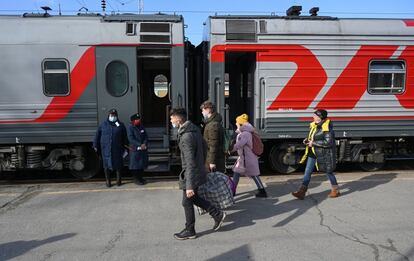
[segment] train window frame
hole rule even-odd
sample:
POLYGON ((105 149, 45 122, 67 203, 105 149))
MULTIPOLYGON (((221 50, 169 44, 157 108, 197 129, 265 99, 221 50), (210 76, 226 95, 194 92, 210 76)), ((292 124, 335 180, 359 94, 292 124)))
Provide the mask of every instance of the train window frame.
POLYGON ((124 61, 120 60, 111 60, 105 67, 105 88, 108 94, 114 97, 118 98, 123 96, 128 92, 130 84, 129 81, 129 68, 127 64, 124 61), (115 95, 108 87, 108 69, 109 65, 113 64, 114 63, 120 63, 124 65, 126 70, 126 82, 125 87, 126 87, 119 95, 115 95))
POLYGON ((169 84, 170 84, 167 77, 163 74, 161 73, 154 76, 153 81, 153 92, 155 96, 161 99, 166 97, 168 96, 170 91, 169 88, 169 84), (159 82, 166 83, 166 84, 165 88, 164 86, 156 86, 157 84, 155 83, 159 82), (164 88, 163 87, 167 90, 166 91, 163 96, 161 93, 160 95, 160 91, 164 91, 165 90, 159 90, 164 88), (165 81, 157 81, 157 78, 165 78, 165 81))
POLYGON ((60 97, 69 96, 71 92, 70 73, 70 64, 68 60, 64 58, 47 58, 42 61, 41 65, 42 71, 42 80, 43 92, 45 96, 50 97, 60 97), (49 91, 47 82, 48 82, 44 76, 48 74, 66 74, 67 80, 67 89, 66 93, 54 93, 49 91), (47 62, 64 62, 65 64, 65 68, 63 69, 55 69, 47 68, 46 65, 47 62))
POLYGON ((372 60, 369 62, 368 75, 368 85, 367 90, 369 94, 374 95, 401 95, 405 93, 406 87, 406 83, 407 69, 405 60, 372 60), (374 74, 383 75, 391 74, 391 86, 387 88, 387 87, 383 86, 383 87, 372 86, 373 82, 372 77, 370 77, 374 74), (394 86, 395 82, 396 74, 402 74, 402 81, 401 86, 394 86), (390 66, 387 68, 372 68, 375 63, 386 65, 390 66), (396 65, 401 65, 401 68, 389 68, 396 65))

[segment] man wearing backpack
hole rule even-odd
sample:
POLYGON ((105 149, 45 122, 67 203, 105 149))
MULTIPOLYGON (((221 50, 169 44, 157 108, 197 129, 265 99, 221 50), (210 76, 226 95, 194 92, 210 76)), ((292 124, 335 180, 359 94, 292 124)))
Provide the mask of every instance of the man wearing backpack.
POLYGON ((207 167, 211 172, 218 171, 224 173, 225 171, 225 151, 223 150, 224 136, 224 129, 222 125, 222 116, 217 112, 213 103, 209 101, 206 101, 201 104, 200 109, 202 113, 205 125, 204 130, 203 136, 207 144, 207 152, 206 163, 207 167))
POLYGON ((237 128, 236 133, 238 133, 232 152, 237 151, 239 156, 233 169, 233 180, 237 188, 238 181, 241 174, 250 178, 253 179, 257 186, 258 190, 255 196, 258 197, 267 197, 267 193, 259 176, 260 174, 258 159, 259 154, 263 151, 262 145, 258 144, 254 145, 254 142, 259 143, 260 139, 258 136, 254 138, 252 137, 255 135, 255 130, 253 126, 248 122, 248 114, 242 114, 236 118, 236 122, 237 128))

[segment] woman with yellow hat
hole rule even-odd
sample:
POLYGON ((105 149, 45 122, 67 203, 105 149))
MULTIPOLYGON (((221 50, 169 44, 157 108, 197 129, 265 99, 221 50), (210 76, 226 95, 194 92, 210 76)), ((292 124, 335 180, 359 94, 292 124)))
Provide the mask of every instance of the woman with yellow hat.
POLYGON ((267 197, 267 193, 259 176, 260 172, 258 160, 258 156, 252 151, 253 145, 253 140, 252 136, 255 131, 254 127, 248 122, 248 114, 242 114, 236 118, 236 122, 237 128, 236 132, 237 134, 236 142, 231 152, 237 151, 239 156, 233 168, 233 180, 236 188, 241 174, 248 177, 252 178, 255 182, 257 186, 258 190, 255 197, 267 197))

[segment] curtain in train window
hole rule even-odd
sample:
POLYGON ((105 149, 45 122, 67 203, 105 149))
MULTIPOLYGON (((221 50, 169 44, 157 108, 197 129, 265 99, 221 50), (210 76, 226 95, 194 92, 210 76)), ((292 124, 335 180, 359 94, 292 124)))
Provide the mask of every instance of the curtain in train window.
POLYGON ((369 75, 368 92, 371 94, 402 94, 405 90, 406 67, 404 61, 395 61, 386 60, 388 61, 381 60, 383 61, 371 61, 369 68, 369 75))
POLYGON ((42 63, 43 88, 45 96, 65 96, 69 95, 70 91, 69 62, 65 59, 45 59, 42 63))
POLYGON ((118 61, 112 61, 107 65, 105 73, 106 79, 106 88, 109 94, 115 97, 120 97, 126 94, 129 84, 128 67, 124 62, 118 61))
POLYGON ((168 87, 168 80, 166 76, 161 74, 154 77, 154 92, 157 97, 162 98, 168 95, 169 88, 168 87))

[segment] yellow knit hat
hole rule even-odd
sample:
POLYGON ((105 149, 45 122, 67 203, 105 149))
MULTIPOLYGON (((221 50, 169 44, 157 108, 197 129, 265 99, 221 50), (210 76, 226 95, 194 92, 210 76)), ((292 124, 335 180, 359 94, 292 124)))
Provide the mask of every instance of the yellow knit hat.
POLYGON ((248 122, 248 116, 247 114, 243 114, 241 115, 236 118, 236 123, 240 124, 241 125, 242 125, 248 122))

